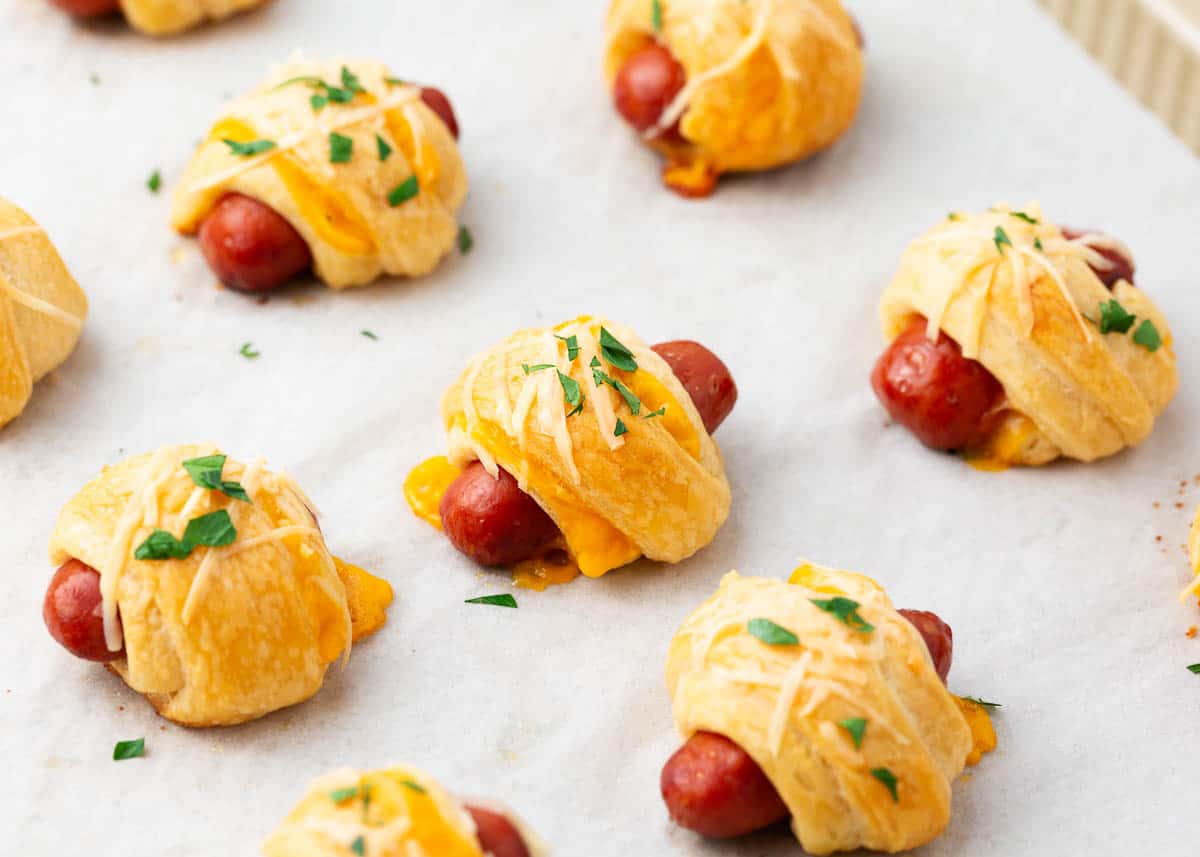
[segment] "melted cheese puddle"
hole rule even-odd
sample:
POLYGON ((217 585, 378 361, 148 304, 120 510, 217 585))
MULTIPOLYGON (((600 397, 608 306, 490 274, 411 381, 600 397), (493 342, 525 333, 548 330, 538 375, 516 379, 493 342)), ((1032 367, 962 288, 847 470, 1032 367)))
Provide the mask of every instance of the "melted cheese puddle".
POLYGON ((445 456, 434 456, 419 464, 409 473, 404 482, 403 489, 406 500, 415 515, 441 531, 442 525, 439 509, 441 500, 448 488, 463 471, 449 462, 445 456))
POLYGON ((1000 472, 1006 470, 1021 460, 1021 456, 1028 446, 1030 438, 1034 436, 1038 430, 1035 424, 1025 416, 1009 411, 1014 418, 1007 418, 1000 421, 995 430, 983 446, 978 449, 968 450, 964 457, 968 464, 978 470, 988 472, 1000 472))
POLYGON ((581 573, 576 563, 560 549, 548 551, 544 556, 516 564, 513 568, 513 583, 518 587, 540 592, 553 585, 559 585, 571 582, 581 573))
MULTIPOLYGON (((370 225, 346 197, 326 186, 308 174, 293 155, 282 153, 270 159, 270 164, 282 181, 304 220, 310 225, 321 239, 339 251, 353 255, 365 255, 375 252, 377 248, 370 225)), ((250 124, 232 118, 221 120, 209 133, 209 141, 231 140, 247 144, 259 138, 250 124)))
POLYGON ((953 697, 970 728, 973 745, 966 760, 967 765, 975 765, 980 761, 983 755, 994 750, 997 745, 997 740, 989 712, 985 707, 966 699, 957 696, 953 697))

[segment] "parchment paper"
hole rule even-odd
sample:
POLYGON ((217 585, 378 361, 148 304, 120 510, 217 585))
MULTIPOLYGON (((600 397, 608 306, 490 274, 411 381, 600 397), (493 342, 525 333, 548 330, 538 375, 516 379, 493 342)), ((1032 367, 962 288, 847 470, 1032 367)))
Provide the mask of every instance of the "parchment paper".
POLYGON ((831 152, 776 174, 724 182, 710 201, 685 202, 659 187, 656 158, 641 148, 612 113, 599 73, 604 3, 569 0, 414 2, 282 0, 260 13, 176 40, 154 42, 116 26, 76 27, 42 0, 2 0, 0 29, 5 115, 0 132, 0 190, 44 224, 92 301, 80 347, 0 437, 0 745, 7 773, 0 783, 1 852, 14 854, 251 855, 313 777, 335 766, 413 761, 459 792, 511 803, 565 856, 796 854, 786 832, 712 845, 669 824, 658 791, 658 769, 677 745, 661 671, 670 633, 728 571, 785 576, 802 557, 875 575, 900 605, 937 610, 956 630, 952 689, 1001 702, 1000 749, 956 786, 953 822, 924 855, 1192 854, 1197 846, 1200 680, 1184 667, 1200 659, 1200 641, 1184 638, 1200 611, 1175 600, 1190 574, 1180 547, 1199 491, 1200 356, 1193 329, 1200 317, 1199 163, 1029 2, 853 3, 869 42, 869 78, 857 126, 831 152), (104 464, 169 443, 210 439, 241 458, 262 454, 293 473, 321 507, 332 550, 391 579, 399 595, 383 632, 360 646, 313 700, 241 728, 191 731, 168 724, 112 675, 68 656, 45 634, 39 610, 50 569, 45 550, 59 507, 104 464), (647 341, 696 337, 728 360, 742 391, 737 410, 719 432, 735 496, 732 517, 708 550, 673 568, 647 563, 538 594, 517 590, 518 611, 466 605, 463 598, 511 590, 506 575, 479 572, 406 508, 399 485, 411 465, 444 449, 437 400, 473 352, 518 328, 601 312, 636 326, 647 341), (866 381, 881 344, 874 306, 906 243, 954 208, 1037 199, 1061 222, 1107 228, 1136 250, 1139 280, 1173 321, 1182 390, 1145 445, 1103 463, 986 474, 923 448, 885 418, 866 381), (297 48, 314 55, 383 57, 398 75, 441 85, 457 106, 473 189, 462 216, 477 244, 427 278, 338 294, 315 286, 291 291, 264 304, 215 288, 195 245, 167 228, 168 193, 220 106, 297 48), (146 759, 112 763, 113 742, 146 736, 146 759), (161 167, 166 189, 153 196, 143 182, 161 167), (262 352, 256 361, 238 356, 245 341, 262 352))

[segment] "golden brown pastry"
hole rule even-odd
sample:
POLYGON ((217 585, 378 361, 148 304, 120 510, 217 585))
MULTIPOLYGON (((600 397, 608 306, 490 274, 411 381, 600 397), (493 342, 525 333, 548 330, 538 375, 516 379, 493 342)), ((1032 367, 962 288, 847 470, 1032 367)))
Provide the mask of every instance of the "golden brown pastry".
POLYGON ((937 837, 950 819, 951 782, 964 768, 996 745, 985 704, 952 696, 943 684, 952 656, 950 628, 931 612, 897 611, 879 585, 864 576, 805 564, 786 581, 726 574, 716 593, 687 618, 670 643, 666 673, 677 729, 689 741, 664 767, 661 790, 675 821, 710 836, 736 836, 788 817, 803 850, 814 855, 863 848, 893 852, 917 847, 937 837))
POLYGON ((307 699, 319 689, 330 663, 348 658, 351 644, 381 627, 393 593, 389 584, 330 555, 310 501, 290 477, 266 470, 261 459, 244 466, 207 445, 167 446, 107 468, 64 506, 51 539, 50 560, 60 566, 47 592, 43 615, 53 636, 78 657, 104 662, 168 719, 188 726, 237 724, 307 699))
POLYGON ((174 35, 212 21, 222 20, 238 13, 266 5, 271 0, 50 0, 57 6, 78 17, 85 19, 97 18, 122 12, 131 25, 143 33, 154 36, 174 35))
POLYGON ((642 557, 673 564, 693 554, 711 541, 729 513, 730 491, 719 450, 710 434, 736 400, 736 388, 723 363, 697 343, 671 343, 651 349, 629 328, 601 319, 583 317, 557 326, 522 330, 475 357, 442 399, 442 418, 449 434, 449 458, 427 462, 412 473, 405 488, 415 512, 444 530, 458 548, 484 565, 508 565, 532 557, 560 554, 559 563, 594 578, 642 557))
POLYGON ((873 386, 890 414, 932 448, 965 450, 967 457, 986 466, 1041 465, 1061 456, 1089 462, 1142 442, 1176 391, 1177 377, 1171 335, 1166 320, 1148 296, 1133 284, 1133 257, 1121 243, 1102 233, 1067 230, 1046 217, 1035 202, 1018 211, 1003 205, 975 214, 955 212, 907 248, 897 274, 881 298, 880 311, 885 336, 891 344, 874 369, 873 386))
POLYGON ((31 396, 34 384, 65 361, 77 343, 87 311, 87 299, 43 230, 20 208, 0 197, 0 427, 22 413, 31 396))
POLYGON ((612 0, 608 14, 605 53, 605 74, 619 112, 647 144, 666 157, 663 182, 686 197, 710 194, 721 172, 762 170, 800 160, 832 144, 851 124, 858 108, 864 71, 862 47, 853 20, 838 0, 612 0))
POLYGON ((509 812, 483 805, 461 803, 424 772, 406 765, 364 773, 345 767, 317 779, 283 823, 268 837, 263 847, 264 857, 347 857, 352 854, 374 857, 478 857, 544 857, 549 853, 534 834, 509 812))
POLYGON ((384 275, 416 277, 430 272, 454 246, 460 231, 455 217, 467 193, 467 176, 456 142, 457 124, 445 95, 397 79, 379 62, 315 62, 294 60, 276 69, 262 86, 229 104, 197 150, 174 195, 171 224, 183 234, 199 234, 207 260, 224 282, 239 289, 264 290, 284 283, 311 265, 319 279, 334 289, 365 285, 384 275))

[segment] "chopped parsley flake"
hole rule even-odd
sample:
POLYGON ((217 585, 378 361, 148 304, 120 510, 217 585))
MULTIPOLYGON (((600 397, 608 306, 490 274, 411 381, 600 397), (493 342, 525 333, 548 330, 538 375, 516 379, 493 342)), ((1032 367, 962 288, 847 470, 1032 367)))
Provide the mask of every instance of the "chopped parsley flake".
POLYGON ((619 437, 627 433, 628 430, 623 421, 618 417, 614 429, 614 436, 619 437))
POLYGON ((362 818, 364 823, 368 823, 370 803, 371 803, 373 787, 371 783, 365 783, 362 788, 362 818))
POLYGON ((613 366, 624 371, 633 372, 638 368, 631 351, 602 326, 600 330, 599 341, 602 355, 613 366))
POLYGON ((1007 245, 1011 247, 1012 243, 1004 229, 1000 226, 996 226, 994 234, 994 242, 999 253, 1003 256, 1003 245, 1007 245))
POLYGON ((956 221, 958 218, 958 214, 951 212, 947 214, 947 219, 951 221, 956 221))
POLYGON ((1128 332, 1135 322, 1136 316, 1128 313, 1120 303, 1114 298, 1099 304, 1100 315, 1099 328, 1100 334, 1107 334, 1113 332, 1124 334, 1128 332))
POLYGON ((251 157, 274 149, 277 145, 274 141, 263 139, 256 140, 248 143, 242 143, 229 139, 223 139, 223 142, 229 147, 232 154, 241 157, 251 157))
POLYGON ((416 793, 421 794, 427 794, 427 789, 414 781, 407 779, 401 781, 402 785, 416 793))
POLYGON ((329 157, 330 163, 346 163, 351 160, 353 149, 353 139, 342 135, 332 131, 329 136, 330 152, 329 157))
POLYGON ((356 785, 351 787, 337 789, 329 793, 329 796, 332 801, 339 804, 359 796, 359 789, 356 785))
POLYGON ((247 359, 254 359, 260 356, 261 352, 254 350, 252 342, 245 342, 239 350, 240 355, 247 359))
POLYGON ((748 632, 767 645, 778 646, 793 646, 799 643, 798 637, 791 631, 766 618, 754 618, 747 623, 748 632))
POLYGON ((652 5, 652 10, 651 21, 654 32, 659 34, 662 30, 663 16, 663 12, 661 0, 653 0, 652 5))
POLYGON ((590 364, 594 382, 597 387, 606 384, 610 386, 620 394, 633 415, 639 415, 641 410, 641 401, 630 389, 619 380, 610 376, 599 368, 600 364, 597 358, 593 358, 590 364))
POLYGON ((310 104, 314 111, 319 111, 330 103, 344 104, 351 102, 356 95, 365 91, 356 75, 344 65, 341 70, 341 87, 333 86, 314 76, 301 76, 289 79, 275 87, 279 89, 297 83, 303 83, 319 90, 310 97, 310 104))
POLYGON ((466 600, 464 603, 473 604, 481 604, 511 608, 517 608, 518 605, 513 595, 509 594, 483 596, 466 600))
POLYGON ((557 367, 553 364, 548 363, 534 364, 521 363, 523 374, 528 375, 534 372, 546 369, 553 369, 557 367))
POLYGON ((469 254, 473 246, 474 242, 473 236, 470 230, 464 225, 460 225, 457 237, 457 246, 461 255, 465 255, 469 254))
POLYGON ((839 596, 829 599, 811 599, 812 603, 820 609, 831 614, 840 621, 853 629, 865 633, 874 631, 874 626, 870 624, 857 612, 860 604, 848 598, 839 596))
POLYGON ((838 722, 838 725, 845 729, 850 735, 856 748, 860 748, 863 740, 868 721, 863 718, 848 718, 838 722))
POLYGON ((161 188, 162 182, 160 170, 156 168, 147 180, 146 185, 151 192, 157 194, 161 188))
POLYGON ((1002 707, 1002 704, 992 702, 979 698, 968 696, 963 696, 962 699, 966 700, 986 709, 991 710, 997 709, 1002 707))
POLYGON ((1037 225, 1039 221, 1022 211, 1010 211, 1009 215, 1033 225, 1037 225))
POLYGON ((234 499, 244 502, 250 503, 251 499, 240 483, 235 481, 225 481, 221 479, 223 468, 228 458, 222 453, 185 460, 182 465, 197 486, 211 490, 219 491, 234 499))
POLYGON ((1196 663, 1188 666, 1187 668, 1191 673, 1196 674, 1200 674, 1200 663, 1196 663))
POLYGON ((870 771, 870 774, 884 785, 890 793, 894 802, 898 803, 899 801, 897 786, 898 781, 895 775, 887 768, 875 768, 870 771))
POLYGON ((379 337, 372 331, 367 329, 360 330, 361 335, 365 337, 374 341, 378 341, 379 337))
POLYGON ((126 760, 145 756, 145 738, 139 738, 134 740, 129 740, 119 741, 115 744, 112 756, 113 761, 126 760))
POLYGON ((569 376, 556 369, 559 380, 564 392, 565 401, 577 409, 575 412, 581 411, 584 399, 578 382, 569 376))
POLYGON ((220 547, 232 543, 236 538, 236 531, 228 512, 221 509, 193 519, 188 523, 182 539, 177 539, 170 533, 157 529, 135 550, 135 558, 139 560, 151 560, 180 559, 188 557, 196 546, 220 547))
POLYGON ((389 85, 400 86, 406 85, 406 81, 402 79, 394 77, 385 77, 384 79, 389 85))
POLYGON ((418 195, 419 191, 419 186, 417 177, 415 173, 391 191, 388 195, 388 201, 391 206, 395 207, 418 195))
POLYGON ((363 835, 358 835, 353 841, 350 846, 351 852, 359 857, 363 857, 365 854, 365 840, 363 835))
POLYGON ((383 139, 381 135, 376 134, 377 149, 378 153, 378 158, 380 162, 384 162, 388 160, 393 151, 392 147, 383 139))
POLYGON ((1154 352, 1160 348, 1162 344, 1161 335, 1151 320, 1145 319, 1137 328, 1134 332, 1132 338, 1135 343, 1145 348, 1150 352, 1154 352))
POLYGON ((1039 237, 1035 237, 1033 244, 1034 248, 1039 251, 1045 251, 1039 237))
POLYGON ((567 354, 569 362, 574 362, 578 357, 580 349, 576 335, 571 335, 567 337, 556 336, 554 337, 565 343, 567 348, 567 354))
POLYGON ((664 405, 655 411, 648 413, 643 416, 644 419, 650 419, 656 417, 660 417, 666 414, 666 405, 664 405))

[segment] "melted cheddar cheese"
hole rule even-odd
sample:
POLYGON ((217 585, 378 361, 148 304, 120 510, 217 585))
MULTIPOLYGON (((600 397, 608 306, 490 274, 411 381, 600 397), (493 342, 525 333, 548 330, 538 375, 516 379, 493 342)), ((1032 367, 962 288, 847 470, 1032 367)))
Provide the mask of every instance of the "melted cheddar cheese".
POLYGON ((997 745, 997 739, 988 710, 983 706, 971 700, 955 696, 954 698, 970 729, 972 738, 973 746, 966 760, 966 765, 975 765, 980 761, 983 755, 994 750, 997 745))
POLYGON ((972 467, 985 472, 997 472, 1002 471, 1024 460, 1024 455, 1031 443, 1039 434, 1037 427, 1029 418, 1015 412, 1009 411, 1006 419, 1002 420, 982 447, 968 451, 965 458, 972 467))
MULTIPOLYGON (((287 153, 280 153, 270 158, 269 163, 286 187, 302 218, 317 234, 321 239, 337 249, 348 254, 367 254, 375 252, 377 248, 372 229, 366 220, 346 196, 321 183, 309 175, 295 157, 287 153)), ((249 143, 259 138, 250 124, 234 119, 223 119, 209 133, 209 140, 230 140, 241 143, 249 143)))
POLYGON ((611 374, 627 386, 641 401, 643 415, 665 409, 662 415, 656 418, 660 423, 692 458, 698 460, 700 456, 700 439, 698 433, 679 402, 656 376, 646 371, 628 372, 614 368, 611 374))
POLYGON ((454 465, 444 456, 433 456, 415 467, 406 477, 403 487, 405 498, 415 515, 441 531, 442 525, 439 509, 441 500, 448 488, 462 474, 462 469, 454 465))
POLYGON ((513 569, 513 581, 516 586, 535 591, 543 591, 550 586, 568 583, 580 575, 580 571, 576 563, 563 551, 555 549, 542 556, 516 564, 513 569))
POLYGON ((361 568, 333 556, 335 569, 345 588, 352 629, 352 639, 355 643, 377 631, 386 623, 386 609, 394 599, 393 589, 387 581, 373 575, 361 568))

